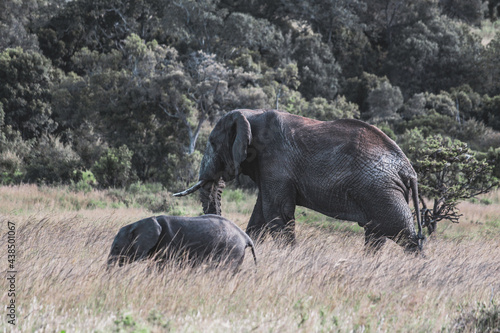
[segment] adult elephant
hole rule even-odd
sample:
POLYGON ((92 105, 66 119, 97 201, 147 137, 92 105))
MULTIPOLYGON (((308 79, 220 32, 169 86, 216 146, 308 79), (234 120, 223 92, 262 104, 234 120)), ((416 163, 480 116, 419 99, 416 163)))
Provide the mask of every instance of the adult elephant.
POLYGON ((418 208, 417 176, 408 159, 394 141, 377 128, 361 121, 350 119, 323 122, 275 110, 251 110, 244 109, 231 111, 219 120, 210 135, 201 164, 198 183, 175 196, 183 196, 200 189, 204 212, 208 214, 220 214, 220 195, 224 182, 233 179, 240 173, 250 176, 259 188, 257 200, 246 231, 253 239, 269 229, 273 235, 279 234, 291 242, 295 242, 294 225, 295 205, 304 206, 329 216, 343 220, 355 221, 365 229, 365 244, 377 249, 389 238, 411 251, 421 248, 422 234, 420 216, 417 208, 418 236, 416 233, 411 210, 408 205, 411 192, 414 206, 418 208))

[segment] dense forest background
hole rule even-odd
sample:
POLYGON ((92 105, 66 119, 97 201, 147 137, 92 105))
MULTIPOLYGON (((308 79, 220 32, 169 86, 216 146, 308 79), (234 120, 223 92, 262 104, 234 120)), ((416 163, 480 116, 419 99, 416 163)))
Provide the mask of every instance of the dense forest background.
POLYGON ((313 0, 309 1, 229 0, 10 0, 0 2, 0 182, 4 184, 37 183, 108 187, 120 187, 139 182, 161 183, 172 190, 180 189, 196 179, 200 161, 211 126, 224 113, 236 108, 278 108, 296 114, 319 119, 358 118, 376 125, 399 143, 407 152, 412 143, 437 134, 467 143, 478 158, 494 164, 496 176, 500 176, 500 35, 500 0, 313 0))

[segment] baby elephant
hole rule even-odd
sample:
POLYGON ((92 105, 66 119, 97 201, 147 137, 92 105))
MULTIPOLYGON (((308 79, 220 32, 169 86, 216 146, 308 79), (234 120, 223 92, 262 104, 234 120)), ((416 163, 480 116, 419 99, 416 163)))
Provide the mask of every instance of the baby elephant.
POLYGON ((121 228, 113 241, 108 259, 108 266, 118 263, 121 267, 126 261, 134 261, 152 257, 162 260, 178 257, 186 256, 190 263, 195 264, 210 258, 237 268, 243 261, 246 247, 250 247, 256 264, 254 244, 247 234, 231 221, 217 215, 205 215, 197 217, 189 217, 167 216, 165 215, 147 218, 125 226, 121 228))

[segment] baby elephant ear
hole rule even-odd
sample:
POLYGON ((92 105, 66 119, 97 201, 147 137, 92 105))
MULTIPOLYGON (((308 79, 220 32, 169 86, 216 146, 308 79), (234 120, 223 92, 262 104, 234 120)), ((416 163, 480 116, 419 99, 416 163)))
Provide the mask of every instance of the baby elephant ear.
POLYGON ((135 260, 139 260, 145 258, 150 250, 158 243, 161 232, 161 227, 154 216, 146 219, 141 220, 133 224, 130 230, 129 237, 132 243, 131 250, 132 254, 135 255, 135 260))

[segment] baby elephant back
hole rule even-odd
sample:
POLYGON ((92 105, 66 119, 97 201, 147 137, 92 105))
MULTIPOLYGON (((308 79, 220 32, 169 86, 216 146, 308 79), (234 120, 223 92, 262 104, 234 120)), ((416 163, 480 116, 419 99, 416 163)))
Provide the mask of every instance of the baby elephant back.
POLYGON ((193 263, 198 263, 207 260, 213 260, 223 264, 228 264, 232 266, 238 266, 243 262, 246 246, 254 246, 249 237, 237 226, 232 222, 220 216, 214 215, 204 215, 204 216, 189 218, 183 217, 157 216, 156 219, 165 232, 162 239, 162 245, 167 251, 170 257, 174 256, 187 258, 193 263))

